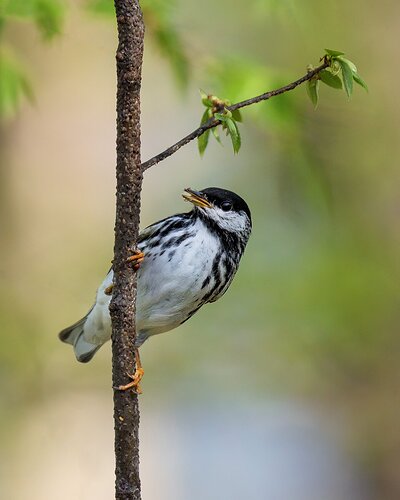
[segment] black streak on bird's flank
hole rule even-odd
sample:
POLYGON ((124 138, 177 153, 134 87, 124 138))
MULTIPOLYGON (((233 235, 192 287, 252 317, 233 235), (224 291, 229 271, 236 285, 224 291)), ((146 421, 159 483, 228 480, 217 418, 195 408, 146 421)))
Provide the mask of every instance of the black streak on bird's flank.
POLYGON ((196 307, 196 308, 189 312, 187 318, 180 323, 181 324, 185 323, 187 321, 202 307, 203 303, 202 303, 196 307))
POLYGON ((203 289, 208 286, 209 282, 210 284, 210 280, 211 278, 209 274, 204 280, 201 286, 201 289, 203 289))
POLYGON ((222 255, 220 251, 215 257, 212 267, 211 274, 214 279, 215 282, 217 283, 221 282, 222 276, 221 278, 220 263, 222 255))

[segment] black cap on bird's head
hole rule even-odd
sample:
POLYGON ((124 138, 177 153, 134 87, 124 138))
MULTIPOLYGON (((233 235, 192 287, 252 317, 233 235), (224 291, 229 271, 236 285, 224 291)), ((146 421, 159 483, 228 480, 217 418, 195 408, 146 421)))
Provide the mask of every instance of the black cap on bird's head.
POLYGON ((197 191, 187 187, 185 190, 185 194, 183 194, 184 199, 201 208, 208 208, 217 207, 221 209, 225 212, 233 211, 246 213, 249 219, 251 220, 251 212, 246 202, 240 196, 233 192, 228 190, 215 187, 210 187, 197 191))

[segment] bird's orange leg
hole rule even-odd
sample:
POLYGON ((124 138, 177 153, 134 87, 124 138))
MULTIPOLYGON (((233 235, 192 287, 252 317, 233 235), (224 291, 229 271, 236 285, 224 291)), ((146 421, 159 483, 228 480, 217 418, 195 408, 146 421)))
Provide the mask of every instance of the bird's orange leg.
MULTIPOLYGON (((127 262, 134 262, 134 266, 133 267, 136 272, 139 268, 141 263, 143 262, 145 254, 141 252, 137 249, 134 254, 131 256, 127 258, 127 262)), ((112 293, 114 285, 112 283, 111 285, 106 288, 105 287, 104 294, 107 295, 112 295, 112 293)))
POLYGON ((144 374, 144 370, 142 366, 139 352, 138 348, 135 348, 135 355, 136 369, 134 374, 132 375, 128 373, 128 377, 132 379, 132 381, 125 385, 121 385, 116 388, 119 390, 124 391, 131 388, 135 389, 137 394, 141 394, 142 392, 139 384, 144 374))

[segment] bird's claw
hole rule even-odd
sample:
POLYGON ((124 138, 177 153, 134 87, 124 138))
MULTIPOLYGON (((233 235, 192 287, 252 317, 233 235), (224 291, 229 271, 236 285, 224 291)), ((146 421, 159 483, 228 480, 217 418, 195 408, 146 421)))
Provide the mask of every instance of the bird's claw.
POLYGON ((127 375, 132 381, 125 385, 121 385, 117 387, 115 387, 116 390, 123 391, 133 388, 135 389, 136 394, 142 394, 142 391, 139 384, 142 378, 143 378, 144 372, 143 368, 139 367, 139 369, 138 367, 133 375, 128 373, 127 374, 127 375))
POLYGON ((139 250, 135 250, 133 254, 127 258, 127 262, 133 262, 134 264, 134 270, 138 270, 140 266, 140 265, 143 261, 145 256, 145 254, 139 250))
MULTIPOLYGON (((127 262, 134 262, 134 264, 133 268, 136 272, 139 268, 141 263, 143 262, 145 254, 141 252, 137 249, 134 254, 127 258, 127 262)), ((112 295, 114 284, 112 284, 105 288, 104 293, 106 295, 112 295)))

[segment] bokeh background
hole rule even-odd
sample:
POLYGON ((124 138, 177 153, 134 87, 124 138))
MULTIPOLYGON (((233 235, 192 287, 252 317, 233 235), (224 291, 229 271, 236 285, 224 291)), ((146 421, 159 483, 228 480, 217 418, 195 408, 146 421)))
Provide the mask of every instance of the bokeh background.
MULTIPOLYGON (((394 0, 338 2, 255 0, 248 2, 177 1, 167 3, 144 1, 147 27, 143 83, 142 125, 143 159, 151 157, 196 127, 202 113, 198 87, 236 102, 301 77, 308 63, 316 64, 325 47, 346 51, 370 87, 368 94, 358 87, 349 102, 344 93, 322 87, 320 105, 315 112, 303 88, 243 112, 242 151, 235 157, 228 142, 222 147, 213 141, 201 160, 194 142, 145 174, 143 193, 142 226, 187 208, 180 196, 183 187, 224 186, 241 194, 251 206, 255 228, 237 277, 222 301, 205 307, 179 330, 151 339, 141 350, 146 372, 141 399, 141 469, 145 500, 242 498, 274 500, 392 500, 400 498, 399 230, 400 118, 398 47, 400 4, 394 0)), ((55 3, 11 0, 0 3, 0 38, 0 218, 1 224, 0 497, 7 500, 113 499, 113 437, 110 345, 105 346, 88 366, 77 363, 71 350, 57 340, 57 332, 85 314, 112 259, 115 192, 115 28, 108 1, 55 3)))

